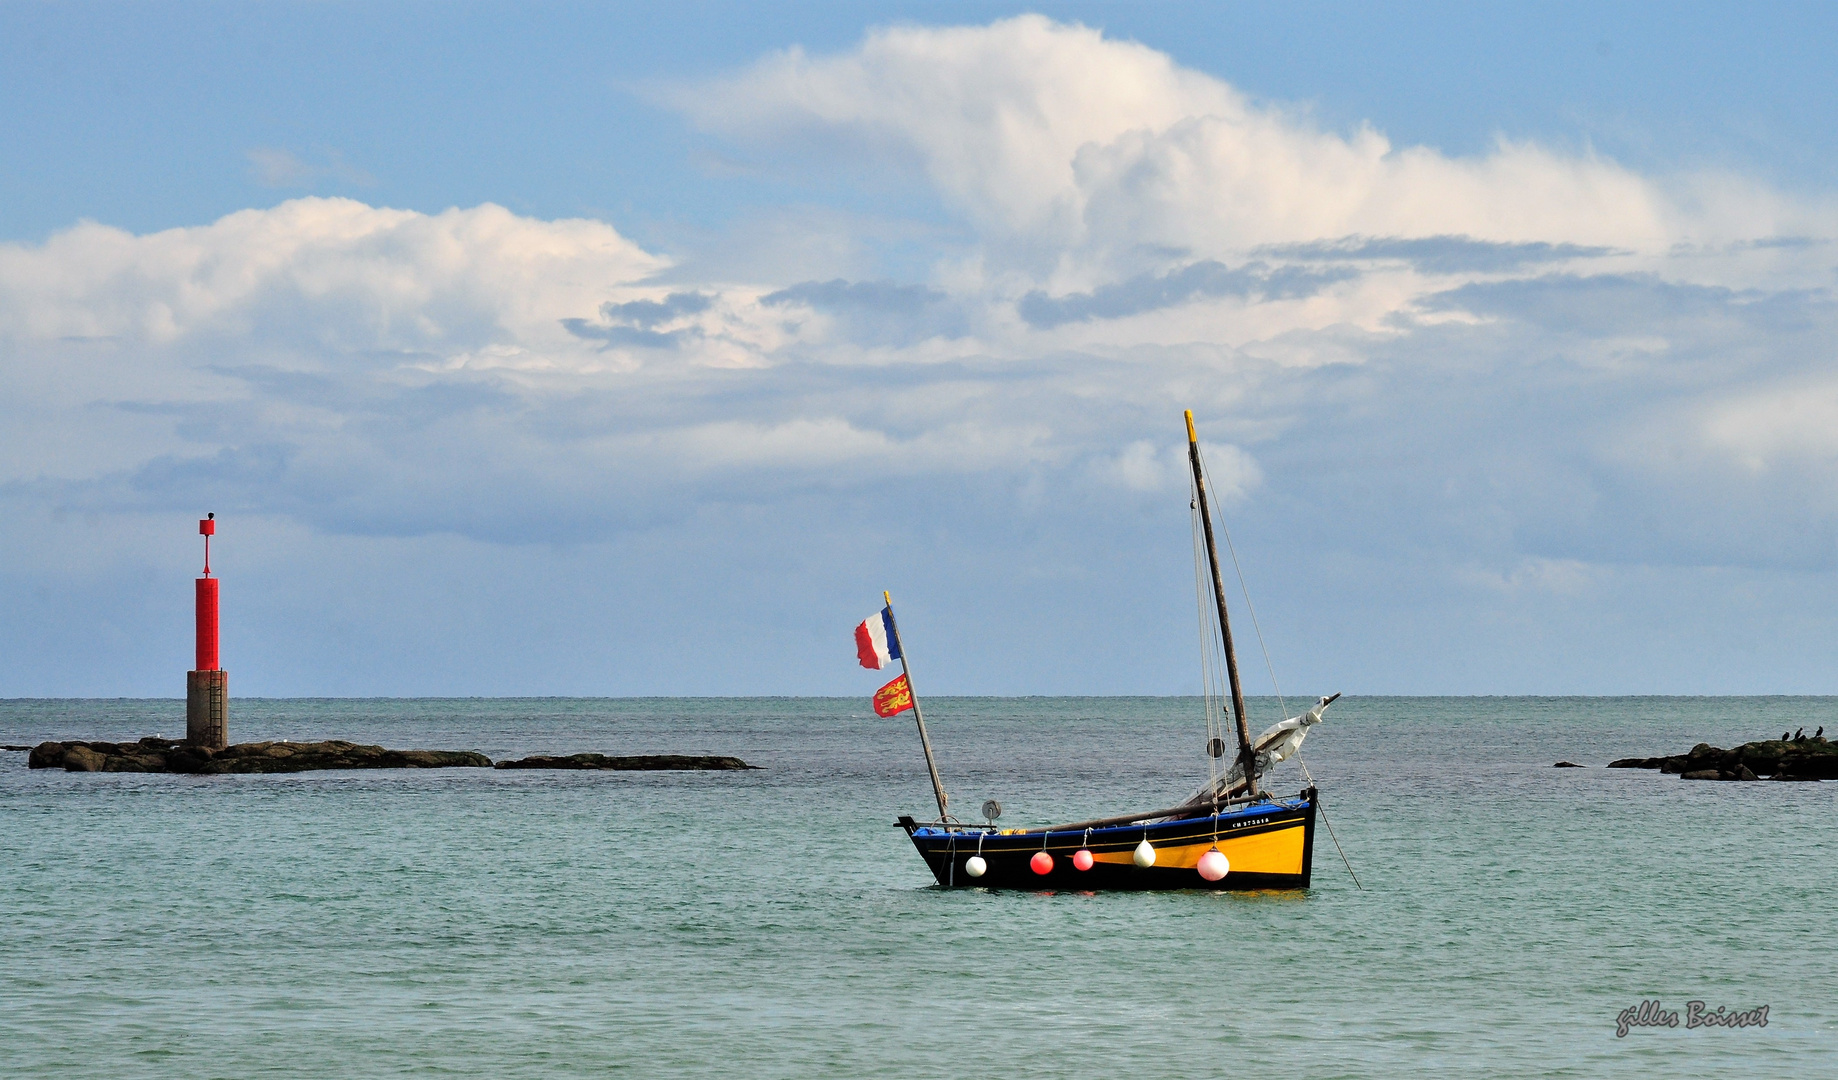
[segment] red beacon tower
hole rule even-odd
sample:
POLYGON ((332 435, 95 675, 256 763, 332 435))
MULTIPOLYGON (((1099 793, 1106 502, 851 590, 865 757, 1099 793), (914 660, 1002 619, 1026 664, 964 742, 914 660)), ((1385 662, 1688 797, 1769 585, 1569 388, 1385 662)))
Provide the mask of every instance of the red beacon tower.
POLYGON ((196 646, 195 653, 196 669, 187 673, 187 742, 213 749, 223 749, 227 744, 227 672, 222 669, 219 654, 219 579, 212 576, 209 559, 210 538, 216 532, 213 512, 199 522, 199 532, 204 538, 204 571, 195 583, 196 646))

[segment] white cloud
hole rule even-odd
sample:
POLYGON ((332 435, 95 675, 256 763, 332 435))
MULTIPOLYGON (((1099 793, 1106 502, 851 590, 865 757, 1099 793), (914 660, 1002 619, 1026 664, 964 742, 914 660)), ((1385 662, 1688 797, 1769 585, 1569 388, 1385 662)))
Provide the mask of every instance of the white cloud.
POLYGON ((512 341, 562 348, 574 344, 559 320, 586 312, 667 265, 599 221, 535 221, 491 205, 430 215, 373 207, 348 199, 302 198, 269 209, 240 211, 207 225, 136 236, 104 225, 85 223, 55 235, 42 245, 0 244, 0 339, 33 340, 81 337, 164 345, 202 337, 236 337, 309 349, 318 357, 376 351, 436 353, 512 341))
MULTIPOLYGON (((1164 52, 1029 14, 980 27, 893 27, 870 32, 857 47, 825 57, 788 49, 728 78, 674 88, 668 99, 697 122, 779 165, 832 179, 838 161, 852 162, 868 185, 905 175, 928 185, 974 232, 970 247, 938 248, 928 283, 949 295, 930 322, 902 327, 900 356, 934 361, 981 354, 1017 360, 1061 350, 1121 358, 1142 347, 1211 345, 1300 367, 1363 360, 1347 341, 1379 342, 1430 324, 1493 319, 1464 305, 1455 290, 1474 282, 1650 273, 1667 282, 1748 290, 1817 289, 1829 286, 1838 203, 1827 195, 1792 196, 1731 172, 1646 176, 1592 153, 1566 153, 1503 136, 1487 153, 1459 158, 1425 146, 1396 146, 1370 125, 1348 132, 1323 131, 1304 111, 1252 100, 1222 79, 1178 66, 1164 52), (912 348, 928 329, 964 333, 912 348)), ((820 314, 782 344, 790 355, 837 360, 870 355, 863 323, 820 314)), ((1611 358, 1655 344, 1651 336, 1587 346, 1611 358)))
POLYGON ((1221 258, 1267 244, 1351 236, 1464 236, 1499 242, 1547 241, 1609 246, 1657 255, 1674 245, 1765 236, 1833 225, 1830 203, 1809 207, 1734 175, 1699 176, 1663 183, 1593 155, 1566 155, 1504 138, 1484 157, 1454 159, 1428 147, 1397 147, 1369 126, 1344 134, 1321 130, 1302 112, 1256 103, 1222 80, 1175 65, 1168 56, 1140 44, 1106 39, 1096 30, 1027 14, 985 27, 893 27, 872 32, 854 51, 814 59, 796 48, 768 57, 737 77, 676 91, 672 99, 706 128, 747 142, 914 164, 941 193, 1008 248, 998 255, 1060 270, 1056 287, 1089 288, 1097 274, 1163 247, 1221 258))
MULTIPOLYGON (((675 100, 710 127, 798 152, 895 156, 910 162, 973 223, 975 255, 941 246, 928 284, 824 276, 817 243, 783 266, 751 256, 746 280, 694 275, 593 220, 534 221, 493 205, 425 214, 315 197, 144 236, 86 222, 37 245, 0 245, 0 342, 14 399, 31 402, 6 479, 154 477, 222 460, 328 485, 342 468, 371 472, 378 491, 410 477, 423 494, 467 488, 433 479, 458 446, 496 446, 467 469, 566 503, 581 496, 570 469, 652 478, 746 470, 838 478, 1059 468, 1083 460, 1107 484, 1144 491, 1180 482, 1178 453, 1154 450, 1166 419, 1188 404, 1219 420, 1227 438, 1213 463, 1224 497, 1245 498, 1265 481, 1270 445, 1315 426, 1322 404, 1302 399, 1307 373, 1400 356, 1441 331, 1483 333, 1473 364, 1506 365, 1532 340, 1609 380, 1654 372, 1694 341, 1730 339, 1784 279, 1829 274, 1829 244, 1769 239, 1812 211, 1756 184, 1729 177, 1658 181, 1606 161, 1509 141, 1471 160, 1391 145, 1372 129, 1333 134, 1142 45, 1030 15, 983 27, 882 29, 839 56, 781 53, 728 80, 679 90, 675 100), (1747 282, 1741 294, 1694 284, 1722 273, 1747 282), (414 439, 389 419, 417 409, 414 439)), ((1411 363, 1402 360, 1333 409, 1387 409, 1411 363)), ((1758 461, 1757 424, 1741 416, 1709 422, 1707 438, 1758 461)), ((1729 382, 1709 370, 1690 392, 1722 395, 1729 382)), ((1626 468, 1626 455, 1603 450, 1608 469, 1626 468)), ((859 254, 836 244, 834 258, 853 267, 859 254)))
POLYGON ((1144 553, 1184 536, 1184 406, 1198 413, 1216 492, 1253 557, 1290 559, 1296 589, 1360 590, 1407 607, 1420 587, 1511 606, 1529 597, 1586 607, 1627 564, 1822 569, 1835 562, 1838 399, 1829 368, 1834 248, 1822 204, 1736 177, 1659 177, 1510 140, 1473 159, 1391 145, 1373 130, 1331 133, 1143 46, 1031 16, 976 28, 880 30, 840 56, 777 55, 725 82, 679 90, 677 100, 710 129, 773 144, 780 163, 826 170, 840 155, 920 177, 962 221, 871 221, 858 212, 800 207, 746 222, 741 252, 654 254, 599 220, 540 221, 490 204, 429 214, 312 197, 145 236, 86 222, 36 244, 0 244, 0 500, 45 514, 102 519, 210 507, 305 533, 581 543, 642 535, 650 559, 712 549, 707 521, 723 522, 722 544, 809 559, 808 580, 780 582, 787 592, 819 592, 906 542, 910 565, 956 566, 967 580, 1100 582, 1132 597, 1156 595, 1144 553), (874 238, 903 252, 904 278, 864 254, 874 238), (1422 570, 1391 596, 1395 565, 1422 570))

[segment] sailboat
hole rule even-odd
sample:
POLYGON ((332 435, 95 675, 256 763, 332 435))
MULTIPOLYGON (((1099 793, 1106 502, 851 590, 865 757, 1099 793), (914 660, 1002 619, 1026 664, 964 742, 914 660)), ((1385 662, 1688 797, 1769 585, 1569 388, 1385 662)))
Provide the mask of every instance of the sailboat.
POLYGON ((874 696, 876 713, 887 717, 909 709, 914 713, 939 813, 930 823, 904 815, 897 820, 941 886, 1009 889, 1230 890, 1306 889, 1310 883, 1319 791, 1312 781, 1292 797, 1273 794, 1261 783, 1274 765, 1291 757, 1339 694, 1322 697, 1307 712, 1283 720, 1251 739, 1221 573, 1202 457, 1192 413, 1186 413, 1197 570, 1204 562, 1199 584, 1206 661, 1223 654, 1236 747, 1230 766, 1225 766, 1223 694, 1211 662, 1202 663, 1207 674, 1208 782, 1179 805, 1038 828, 998 828, 999 802, 984 803, 984 823, 964 823, 951 814, 887 593, 883 610, 856 628, 858 656, 864 667, 879 668, 899 659, 903 673, 874 696))

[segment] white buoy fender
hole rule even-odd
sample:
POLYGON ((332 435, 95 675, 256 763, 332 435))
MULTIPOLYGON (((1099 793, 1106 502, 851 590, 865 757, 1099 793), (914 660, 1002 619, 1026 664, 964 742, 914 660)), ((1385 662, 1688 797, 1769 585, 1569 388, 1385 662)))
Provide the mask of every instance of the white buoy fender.
POLYGON ((1215 847, 1203 854, 1197 862, 1197 869, 1201 877, 1208 881, 1217 881, 1222 879, 1229 873, 1229 861, 1225 855, 1215 847))
POLYGON ((986 873, 987 865, 984 859, 979 856, 972 856, 966 862, 964 868, 967 875, 972 878, 979 878, 986 873))
POLYGON ((1153 866, 1156 860, 1156 853, 1154 848, 1145 837, 1135 850, 1133 856, 1133 863, 1140 868, 1147 868, 1153 866))

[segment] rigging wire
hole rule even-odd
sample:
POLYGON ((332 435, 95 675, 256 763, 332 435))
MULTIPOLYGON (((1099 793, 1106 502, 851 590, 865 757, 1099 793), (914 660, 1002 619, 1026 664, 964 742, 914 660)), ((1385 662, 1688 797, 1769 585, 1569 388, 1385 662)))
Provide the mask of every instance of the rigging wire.
POLYGON ((1209 584, 1204 549, 1203 525, 1198 509, 1198 494, 1193 491, 1190 477, 1190 526, 1194 564, 1198 631, 1202 665, 1204 710, 1207 727, 1207 743, 1205 751, 1208 762, 1209 784, 1216 786, 1218 779, 1218 760, 1211 751, 1223 735, 1223 692, 1220 686, 1223 646, 1215 611, 1209 602, 1209 584))
MULTIPOLYGON (((1272 681, 1272 686, 1279 703, 1279 720, 1287 719, 1287 706, 1275 673, 1273 663, 1261 631, 1261 627, 1248 591, 1246 581, 1221 509, 1217 514, 1219 529, 1226 539, 1229 554, 1234 566, 1259 645, 1272 681)), ((1202 468, 1207 484, 1211 484, 1210 471, 1202 460, 1202 468)))

